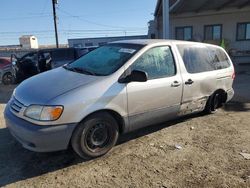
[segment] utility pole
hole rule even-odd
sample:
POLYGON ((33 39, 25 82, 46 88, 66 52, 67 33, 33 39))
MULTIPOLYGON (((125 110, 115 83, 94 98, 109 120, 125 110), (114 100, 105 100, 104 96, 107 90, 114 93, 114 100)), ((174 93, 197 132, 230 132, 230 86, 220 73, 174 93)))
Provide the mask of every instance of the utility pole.
POLYGON ((58 0, 52 0, 53 10, 54 25, 55 32, 56 44, 56 48, 59 48, 58 38, 57 23, 57 17, 56 12, 55 5, 58 4, 58 0))
POLYGON ((163 39, 169 39, 170 37, 170 22, 169 17, 170 19, 169 13, 170 9, 169 8, 169 0, 163 0, 163 5, 162 3, 163 9, 163 39))

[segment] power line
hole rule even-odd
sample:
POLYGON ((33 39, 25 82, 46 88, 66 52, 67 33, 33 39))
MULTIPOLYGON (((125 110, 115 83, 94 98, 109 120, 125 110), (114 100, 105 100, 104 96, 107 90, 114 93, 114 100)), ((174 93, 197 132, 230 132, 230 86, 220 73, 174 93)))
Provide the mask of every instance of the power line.
POLYGON ((46 8, 49 2, 48 0, 45 0, 43 8, 41 12, 41 15, 44 15, 45 13, 46 8))
POLYGON ((44 15, 42 16, 31 16, 27 17, 29 16, 25 17, 14 17, 4 18, 0 18, 1 21, 6 21, 17 20, 32 19, 42 18, 51 17, 51 15, 44 15))
POLYGON ((73 15, 70 13, 60 8, 58 8, 59 11, 73 18, 75 18, 82 21, 86 22, 90 24, 104 27, 113 28, 118 28, 122 29, 129 28, 137 28, 135 27, 128 27, 116 26, 103 24, 95 22, 85 19, 84 19, 79 16, 73 15))
MULTIPOLYGON (((125 32, 143 31, 147 31, 147 28, 130 29, 126 28, 124 29, 85 29, 87 30, 83 29, 82 30, 80 29, 76 30, 72 29, 66 30, 60 30, 60 32, 68 32, 72 33, 79 32, 83 33, 86 32, 96 33, 101 32, 113 32, 117 31, 118 32, 122 32, 127 31, 125 32)), ((0 34, 4 35, 7 34, 7 35, 28 33, 39 34, 45 34, 54 32, 54 30, 42 30, 38 31, 8 31, 0 32, 0 34)))

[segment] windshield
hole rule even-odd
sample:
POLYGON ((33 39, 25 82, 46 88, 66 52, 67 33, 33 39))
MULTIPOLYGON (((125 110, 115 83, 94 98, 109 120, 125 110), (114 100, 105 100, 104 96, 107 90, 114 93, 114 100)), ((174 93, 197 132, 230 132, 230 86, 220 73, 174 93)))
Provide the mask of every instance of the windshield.
POLYGON ((118 70, 125 63, 136 53, 143 47, 143 45, 133 44, 127 44, 117 43, 115 44, 111 44, 98 48, 95 50, 90 52, 73 62, 63 67, 71 71, 73 71, 85 74, 106 76, 111 74, 118 70))

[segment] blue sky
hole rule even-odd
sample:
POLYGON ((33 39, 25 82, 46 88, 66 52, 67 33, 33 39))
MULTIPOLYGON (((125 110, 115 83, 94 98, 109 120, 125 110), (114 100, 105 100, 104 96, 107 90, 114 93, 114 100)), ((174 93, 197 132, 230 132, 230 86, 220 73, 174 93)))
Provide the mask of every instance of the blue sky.
MULTIPOLYGON (((134 35, 143 34, 147 34, 147 22, 153 18, 153 14, 156 4, 156 0, 58 0, 59 3, 57 7, 58 20, 59 40, 61 44, 66 44, 68 38, 98 37, 109 36, 134 35)), ((38 37, 39 44, 55 44, 54 33, 54 28, 52 14, 52 4, 51 0, 1 0, 0 23, 0 45, 10 45, 19 43, 18 39, 21 35, 28 34, 32 34, 38 37)))

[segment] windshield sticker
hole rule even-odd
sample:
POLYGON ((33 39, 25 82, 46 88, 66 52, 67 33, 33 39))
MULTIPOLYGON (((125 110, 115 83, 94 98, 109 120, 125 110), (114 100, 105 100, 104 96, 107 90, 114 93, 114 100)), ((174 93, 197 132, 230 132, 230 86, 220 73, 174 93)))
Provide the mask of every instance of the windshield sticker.
POLYGON ((137 50, 125 48, 121 48, 119 51, 119 52, 123 53, 127 53, 132 54, 137 50))

